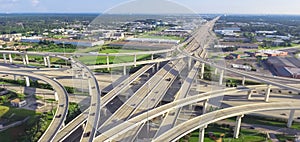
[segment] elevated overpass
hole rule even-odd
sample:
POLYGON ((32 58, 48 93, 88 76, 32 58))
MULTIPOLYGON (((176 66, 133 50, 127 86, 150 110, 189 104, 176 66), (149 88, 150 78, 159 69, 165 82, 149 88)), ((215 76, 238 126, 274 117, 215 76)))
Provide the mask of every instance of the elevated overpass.
POLYGON ((278 102, 274 103, 261 103, 246 105, 238 106, 215 111, 208 113, 202 115, 187 121, 173 128, 157 138, 152 140, 154 142, 158 142, 165 141, 174 142, 178 140, 189 133, 193 132, 195 130, 200 128, 204 128, 208 125, 215 122, 225 119, 250 113, 262 111, 277 110, 299 110, 300 108, 300 104, 298 103, 287 102, 279 103, 281 102, 278 102))
POLYGON ((153 109, 143 113, 128 120, 127 120, 120 124, 113 127, 96 137, 95 141, 113 141, 118 137, 122 135, 144 123, 168 112, 173 111, 184 106, 196 103, 207 100, 213 98, 230 94, 238 92, 243 92, 248 91, 252 89, 264 88, 268 86, 264 85, 255 85, 253 86, 241 87, 235 88, 231 88, 204 93, 198 95, 192 96, 172 102, 162 106, 153 109))
POLYGON ((0 71, 1 74, 7 74, 16 75, 27 76, 33 78, 39 79, 44 81, 50 84, 53 88, 55 92, 55 97, 58 102, 57 109, 52 121, 47 129, 43 134, 39 140, 41 142, 51 142, 53 139, 57 134, 60 128, 62 128, 68 112, 68 107, 69 103, 68 94, 67 92, 61 84, 56 81, 46 77, 34 74, 32 72, 18 71, 14 71, 6 70, 4 71, 0 71))
MULTIPOLYGON (((104 96, 100 99, 102 99, 101 108, 105 106, 107 104, 114 98, 118 95, 119 95, 121 91, 125 90, 131 83, 143 74, 153 67, 155 65, 146 65, 136 72, 130 76, 122 82, 116 86, 104 96)), ((53 141, 62 141, 72 133, 78 128, 85 123, 88 117, 88 110, 85 110, 85 111, 74 119, 59 131, 55 138, 54 137, 53 141)))

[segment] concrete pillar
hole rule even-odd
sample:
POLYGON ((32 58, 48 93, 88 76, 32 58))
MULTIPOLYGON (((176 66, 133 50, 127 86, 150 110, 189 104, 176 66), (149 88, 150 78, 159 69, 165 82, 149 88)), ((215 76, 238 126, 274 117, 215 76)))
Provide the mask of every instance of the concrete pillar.
POLYGON ((126 66, 123 66, 123 74, 124 76, 127 75, 127 71, 126 66))
POLYGON ((218 68, 215 68, 215 71, 214 73, 216 76, 218 72, 218 68))
POLYGON ((198 142, 204 142, 204 137, 205 139, 204 135, 205 137, 205 127, 201 127, 203 128, 199 128, 199 138, 198 142))
POLYGON ((134 67, 138 66, 136 65, 137 59, 137 55, 135 53, 134 58, 134 67))
POLYGON ((207 110, 209 100, 207 98, 203 103, 202 115, 203 114, 205 114, 207 110))
POLYGON ((156 71, 160 70, 159 69, 160 64, 159 61, 156 65, 156 71))
POLYGON ((108 109, 105 107, 103 107, 103 112, 106 117, 108 114, 108 109))
POLYGON ((126 93, 125 96, 126 100, 128 100, 130 96, 129 97, 129 93, 126 93))
POLYGON ((290 113, 287 125, 288 129, 289 128, 291 127, 293 122, 295 111, 296 110, 291 110, 290 113))
POLYGON ((252 90, 249 90, 247 95, 247 99, 250 100, 253 92, 252 90))
POLYGON ((82 70, 81 74, 82 72, 82 79, 86 78, 85 77, 85 74, 83 70, 82 70))
POLYGON ((58 101, 59 99, 58 94, 55 90, 54 94, 55 100, 58 101))
POLYGON ((66 119, 67 118, 65 118, 60 128, 61 129, 62 129, 67 125, 65 123, 66 119))
POLYGON ((221 70, 219 81, 219 85, 222 85, 223 82, 224 70, 221 70))
POLYGON ((201 77, 199 78, 204 79, 204 75, 205 67, 205 63, 202 63, 201 66, 201 77))
POLYGON ((27 63, 24 55, 22 55, 23 64, 26 65, 26 63, 27 63))
POLYGON ((152 73, 156 72, 155 71, 155 68, 157 67, 153 66, 152 69, 152 73))
POLYGON ((4 63, 7 63, 6 54, 3 54, 4 63))
POLYGON ((270 83, 267 88, 267 91, 265 93, 265 102, 268 102, 269 100, 270 93, 271 87, 270 83))
POLYGON ((239 136, 239 135, 241 124, 242 117, 245 115, 239 115, 241 116, 237 116, 236 121, 234 132, 234 137, 236 140, 239 136))
POLYGON ((9 61, 12 65, 13 61, 12 56, 13 55, 9 54, 9 61))
POLYGON ((88 79, 87 82, 88 80, 88 85, 89 93, 91 96, 92 92, 91 79, 89 77, 88 79))
POLYGON ((192 66, 192 58, 190 57, 188 57, 188 70, 191 70, 192 66))
POLYGON ((44 64, 47 68, 48 64, 47 61, 47 57, 45 56, 43 57, 44 63, 44 64))
MULTIPOLYGON (((107 66, 109 66, 110 65, 109 60, 109 56, 107 54, 106 59, 107 66)), ((108 70, 111 70, 109 69, 111 68, 107 67, 108 70)))
POLYGON ((52 68, 51 67, 50 57, 48 56, 46 57, 47 61, 48 68, 52 68))
POLYGON ((206 52, 204 56, 204 59, 208 57, 208 53, 206 52))
POLYGON ((17 76, 15 75, 13 75, 15 82, 17 80, 17 76))
POLYGON ((29 87, 30 85, 30 80, 28 76, 25 76, 26 87, 29 87))
POLYGON ((242 85, 245 86, 245 82, 246 80, 245 76, 243 76, 242 85))
POLYGON ((154 60, 154 54, 151 54, 151 60, 154 60))
POLYGON ((26 64, 29 64, 29 59, 27 54, 25 54, 25 58, 26 64))
POLYGON ((193 105, 189 104, 191 105, 188 105, 188 110, 192 110, 193 109, 193 105))

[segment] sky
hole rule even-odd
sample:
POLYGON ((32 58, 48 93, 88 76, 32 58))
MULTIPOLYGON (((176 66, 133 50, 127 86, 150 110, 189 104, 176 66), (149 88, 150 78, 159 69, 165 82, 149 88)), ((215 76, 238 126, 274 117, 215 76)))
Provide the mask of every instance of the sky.
POLYGON ((133 13, 156 13, 200 13, 207 14, 205 13, 226 14, 287 14, 300 15, 300 0, 0 0, 0 13, 133 13))

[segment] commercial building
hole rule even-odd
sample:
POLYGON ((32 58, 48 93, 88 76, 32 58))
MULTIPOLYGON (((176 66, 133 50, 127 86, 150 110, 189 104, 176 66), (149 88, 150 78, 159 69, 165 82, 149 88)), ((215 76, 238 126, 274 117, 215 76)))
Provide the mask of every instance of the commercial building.
POLYGON ((268 56, 268 57, 281 56, 287 56, 288 54, 288 52, 273 50, 268 50, 270 49, 266 50, 260 50, 255 53, 258 54, 264 54, 268 56))
POLYGON ((21 42, 38 43, 41 41, 45 40, 53 42, 56 44, 70 44, 76 46, 90 47, 99 45, 103 45, 104 44, 104 40, 96 41, 79 40, 63 39, 54 39, 38 37, 25 37, 27 38, 23 38, 22 37, 21 42))
POLYGON ((270 67, 271 71, 275 73, 276 75, 286 77, 296 78, 300 78, 300 60, 296 58, 292 57, 269 57, 267 61, 267 62, 270 67))
POLYGON ((136 42, 147 43, 155 43, 170 44, 179 44, 180 42, 180 40, 174 40, 160 39, 144 38, 128 38, 124 41, 132 42, 136 42))
POLYGON ((222 47, 222 46, 226 48, 227 47, 235 47, 239 48, 252 49, 258 49, 258 44, 245 43, 233 42, 220 42, 220 44, 216 47, 222 47))
POLYGON ((251 67, 247 65, 246 65, 232 64, 232 68, 244 70, 249 71, 253 70, 252 69, 252 67, 251 67))
POLYGON ((23 107, 27 104, 26 100, 21 100, 18 98, 15 99, 10 101, 11 105, 15 107, 23 107))

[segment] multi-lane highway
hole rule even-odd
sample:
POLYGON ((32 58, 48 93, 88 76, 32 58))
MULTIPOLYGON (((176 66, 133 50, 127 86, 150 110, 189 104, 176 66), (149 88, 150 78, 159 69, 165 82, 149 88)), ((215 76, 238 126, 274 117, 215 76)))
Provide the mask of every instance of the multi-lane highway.
MULTIPOLYGON (((275 107, 275 103, 265 103, 255 104, 255 107, 244 106, 234 107, 207 113, 185 122, 175 127, 175 123, 182 107, 188 105, 235 92, 246 91, 250 88, 265 87, 265 85, 261 86, 252 86, 248 88, 233 88, 215 91, 187 97, 187 95, 194 79, 197 75, 201 62, 224 71, 232 72, 237 75, 242 76, 272 85, 276 86, 300 93, 299 88, 279 83, 273 78, 257 75, 242 71, 227 68, 211 62, 204 59, 206 55, 205 48, 214 38, 211 31, 219 17, 218 17, 204 25, 182 44, 178 45, 171 49, 166 50, 131 53, 115 53, 111 54, 93 53, 45 53, 29 52, 7 51, 0 51, 1 54, 35 55, 56 57, 71 62, 75 68, 81 72, 88 82, 89 89, 89 93, 91 97, 91 103, 89 109, 84 112, 71 122, 65 127, 61 129, 66 114, 68 103, 66 93, 63 99, 58 95, 60 105, 55 118, 46 132, 39 141, 61 141, 69 135, 80 126, 85 124, 84 131, 80 141, 89 142, 94 141, 134 141, 146 122, 160 115, 166 114, 162 121, 162 123, 154 137, 154 141, 173 141, 198 128, 229 117, 245 114, 256 111, 286 109, 299 109, 300 106, 292 104, 278 103, 275 107), (123 67, 130 66, 143 65, 146 64, 143 68, 116 86, 102 98, 98 82, 90 69, 103 68, 123 67), (127 89, 132 82, 138 78, 148 70, 154 66, 148 64, 165 62, 170 61, 165 65, 139 88, 127 101, 110 116, 106 120, 100 120, 105 117, 100 118, 101 110, 104 107, 123 91, 127 89), (135 60, 133 62, 92 66, 88 67, 79 61, 75 61, 71 58, 62 56, 62 55, 75 56, 110 56, 135 56, 135 60), (185 66, 191 67, 192 62, 191 59, 196 60, 196 63, 187 77, 176 96, 175 101, 165 105, 156 107, 185 66), (151 55, 158 54, 174 52, 174 48, 181 53, 177 55, 178 56, 153 59, 144 61, 136 61, 136 56, 147 54, 151 55), (95 138, 97 129, 100 135, 95 138), (185 62, 186 56, 190 61, 185 62), (201 126, 199 124, 201 119, 201 126)), ((63 87, 59 84, 51 79, 46 81, 50 81, 56 90, 63 87)), ((27 62, 27 57, 23 59, 25 63, 27 62)), ((30 75, 25 72, 26 76, 35 77, 30 75)), ((13 71, 10 74, 18 73, 13 71)), ((63 92, 56 92, 63 95, 63 92)), ((279 79, 285 80, 283 77, 279 79)), ((59 91, 65 91, 64 89, 59 91)))
POLYGON ((277 110, 299 110, 300 108, 300 104, 298 103, 287 102, 279 103, 281 102, 278 102, 274 103, 259 103, 234 107, 228 108, 223 109, 204 114, 195 118, 189 120, 173 128, 157 138, 151 141, 156 142, 168 141, 171 142, 179 140, 182 137, 195 130, 206 126, 209 124, 225 119, 232 117, 260 111, 277 110))
MULTIPOLYGON (((185 98, 188 94, 188 92, 189 92, 193 82, 198 72, 200 67, 200 63, 198 62, 196 62, 196 63, 189 74, 188 75, 181 87, 176 96, 174 100, 175 101, 185 98)), ((165 132, 170 129, 174 126, 177 119, 177 117, 181 109, 179 109, 167 113, 165 117, 160 125, 160 126, 154 137, 154 138, 159 136, 165 132)))
MULTIPOLYGON (((139 105, 151 91, 153 89, 158 86, 160 81, 167 78, 164 77, 171 71, 174 64, 170 63, 168 64, 167 64, 161 69, 153 76, 141 87, 118 109, 115 113, 99 127, 99 132, 101 133, 111 128, 111 127, 121 123, 128 118, 128 117, 139 105)), ((179 62, 177 61, 176 61, 175 65, 179 62)))
MULTIPOLYGON (((179 60, 178 62, 174 64, 172 69, 163 77, 161 77, 161 80, 157 84, 148 94, 143 100, 129 116, 127 119, 127 120, 139 114, 150 110, 156 107, 162 99, 175 80, 186 66, 186 62, 183 60, 179 60)), ((136 136, 141 129, 143 125, 142 125, 133 130, 118 138, 117 141, 134 141, 136 136)), ((173 62, 169 62, 169 64, 171 63, 173 62)))
MULTIPOLYGON (((143 67, 139 70, 131 75, 123 81, 118 84, 110 91, 104 96, 100 99, 102 100, 101 107, 102 108, 106 105, 124 90, 134 81, 146 72, 153 67, 153 63, 152 65, 147 65, 143 67)), ((87 121, 88 115, 87 117, 88 110, 86 110, 72 121, 65 126, 65 127, 60 130, 56 136, 53 141, 62 141, 71 134, 79 127, 87 121)))
POLYGON ((68 94, 67 92, 61 84, 56 81, 46 77, 35 74, 31 73, 33 72, 28 72, 20 70, 19 71, 5 70, 1 70, 0 73, 3 74, 19 75, 23 76, 27 76, 33 78, 39 79, 44 81, 48 83, 52 86, 56 93, 55 92, 55 97, 59 98, 58 99, 58 103, 57 107, 56 112, 52 121, 47 129, 40 139, 39 141, 42 142, 49 142, 53 140, 53 139, 56 135, 61 127, 63 127, 68 111, 68 105, 69 103, 68 94))
POLYGON ((171 111, 175 110, 184 106, 196 103, 220 96, 228 95, 239 92, 246 92, 252 89, 266 88, 268 86, 264 85, 257 85, 253 86, 241 87, 235 88, 231 88, 209 92, 204 93, 197 95, 192 96, 172 102, 168 104, 158 107, 149 111, 145 112, 122 123, 114 127, 112 127, 108 130, 96 137, 95 141, 112 141, 126 133, 132 129, 133 129, 150 120, 171 111))

